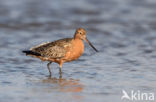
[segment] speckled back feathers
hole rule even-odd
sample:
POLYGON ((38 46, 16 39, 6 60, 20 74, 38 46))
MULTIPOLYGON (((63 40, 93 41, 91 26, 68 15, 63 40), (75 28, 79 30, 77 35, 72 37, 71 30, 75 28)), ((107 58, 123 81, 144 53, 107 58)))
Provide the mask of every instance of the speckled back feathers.
POLYGON ((72 38, 64 38, 66 39, 61 39, 53 42, 45 43, 39 45, 30 49, 31 51, 41 54, 42 57, 53 58, 61 58, 65 56, 67 50, 66 50, 68 46, 72 45, 71 44, 72 38))

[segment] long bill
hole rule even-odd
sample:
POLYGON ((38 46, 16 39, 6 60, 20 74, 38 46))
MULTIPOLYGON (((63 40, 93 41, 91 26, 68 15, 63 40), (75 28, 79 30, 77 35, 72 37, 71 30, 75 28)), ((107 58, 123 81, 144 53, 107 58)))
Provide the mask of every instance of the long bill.
POLYGON ((99 52, 91 43, 86 37, 85 40, 96 52, 99 52))

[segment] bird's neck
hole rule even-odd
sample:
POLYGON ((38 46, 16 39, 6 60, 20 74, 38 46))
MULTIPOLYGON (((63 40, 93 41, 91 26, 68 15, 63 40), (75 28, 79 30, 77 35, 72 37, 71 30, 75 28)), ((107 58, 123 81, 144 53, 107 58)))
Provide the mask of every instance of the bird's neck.
POLYGON ((81 37, 79 35, 75 34, 74 37, 74 39, 79 40, 81 40, 81 37))
POLYGON ((75 38, 73 39, 77 42, 83 42, 83 40, 79 38, 75 38))

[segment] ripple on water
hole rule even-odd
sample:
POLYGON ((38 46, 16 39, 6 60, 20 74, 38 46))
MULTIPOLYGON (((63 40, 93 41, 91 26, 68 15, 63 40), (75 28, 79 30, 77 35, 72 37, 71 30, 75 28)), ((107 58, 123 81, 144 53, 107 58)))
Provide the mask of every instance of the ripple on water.
POLYGON ((155 0, 143 0, 142 2, 135 0, 131 1, 123 0, 78 0, 74 6, 75 1, 69 0, 71 1, 45 0, 47 1, 39 0, 21 0, 17 2, 16 0, 0 0, 0 45, 0 101, 7 102, 13 101, 32 102, 42 102, 46 100, 46 102, 57 101, 63 101, 67 102, 71 101, 78 102, 91 102, 95 101, 100 102, 112 102, 116 101, 120 102, 121 95, 120 94, 123 89, 128 90, 135 90, 155 92, 156 85, 155 83, 156 79, 155 75, 156 69, 155 70, 156 54, 155 48, 156 46, 156 36, 155 32, 156 28, 155 16, 156 18, 155 7, 156 7, 155 0), (57 64, 52 64, 51 67, 53 74, 52 78, 48 78, 47 62, 42 62, 37 59, 25 56, 21 51, 29 48, 40 43, 73 36, 76 28, 83 27, 87 30, 87 37, 99 51, 97 54, 96 52, 86 44, 85 53, 76 61, 63 64, 63 77, 60 78, 58 66, 57 64), (137 17, 138 13, 140 17, 137 17))

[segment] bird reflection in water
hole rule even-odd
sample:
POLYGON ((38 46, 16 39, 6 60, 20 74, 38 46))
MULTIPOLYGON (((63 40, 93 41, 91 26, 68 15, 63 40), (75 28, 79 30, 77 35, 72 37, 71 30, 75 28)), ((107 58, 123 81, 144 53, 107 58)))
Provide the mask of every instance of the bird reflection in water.
POLYGON ((78 81, 80 80, 72 79, 67 79, 60 77, 58 78, 54 77, 50 77, 47 79, 42 80, 43 84, 44 83, 52 84, 57 86, 56 89, 57 87, 59 91, 64 92, 82 92, 84 87, 84 85, 83 85, 78 81))
POLYGON ((50 85, 53 85, 50 87, 46 88, 46 91, 50 92, 49 93, 53 92, 51 93, 58 91, 64 93, 72 93, 71 95, 72 99, 79 101, 82 101, 84 98, 85 97, 80 94, 75 94, 77 93, 81 93, 84 89, 84 85, 80 83, 81 82, 77 79, 67 79, 60 77, 59 78, 53 77, 49 77, 49 78, 42 80, 42 83, 50 85))

